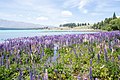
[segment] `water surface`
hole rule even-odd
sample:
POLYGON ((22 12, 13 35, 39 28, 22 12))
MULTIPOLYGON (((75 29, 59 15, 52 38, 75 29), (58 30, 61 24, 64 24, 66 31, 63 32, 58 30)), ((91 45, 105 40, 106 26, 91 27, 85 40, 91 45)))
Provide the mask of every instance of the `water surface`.
POLYGON ((65 31, 61 30, 63 31, 57 30, 0 30, 0 42, 2 42, 7 39, 9 39, 21 37, 30 37, 37 36, 50 35, 58 35, 71 34, 84 34, 93 33, 97 33, 95 32, 83 32, 77 31, 73 31, 63 30, 65 31))

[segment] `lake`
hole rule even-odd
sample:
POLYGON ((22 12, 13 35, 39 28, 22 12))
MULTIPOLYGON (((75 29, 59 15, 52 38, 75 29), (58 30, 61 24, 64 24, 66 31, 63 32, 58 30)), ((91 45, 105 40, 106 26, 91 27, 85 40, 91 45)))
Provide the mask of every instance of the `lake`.
POLYGON ((97 33, 95 32, 83 32, 77 31, 63 30, 65 31, 61 30, 63 31, 59 30, 0 30, 0 42, 2 42, 7 39, 9 39, 21 37, 30 37, 37 36, 50 35, 58 35, 71 34, 84 34, 93 33, 97 33))

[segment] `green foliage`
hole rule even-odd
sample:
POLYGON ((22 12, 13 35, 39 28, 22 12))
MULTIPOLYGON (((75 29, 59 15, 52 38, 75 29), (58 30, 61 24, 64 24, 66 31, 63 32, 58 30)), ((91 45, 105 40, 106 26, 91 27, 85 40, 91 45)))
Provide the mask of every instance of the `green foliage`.
MULTIPOLYGON (((35 66, 36 76, 38 76, 38 74, 43 77, 44 73, 43 72, 44 69, 47 69, 48 71, 48 76, 49 80, 77 80, 77 77, 79 74, 82 79, 84 79, 84 77, 89 78, 89 68, 92 67, 92 75, 93 79, 97 78, 103 80, 116 80, 119 78, 120 74, 120 60, 118 60, 118 55, 120 55, 120 48, 117 46, 115 46, 113 47, 115 51, 112 53, 107 47, 107 52, 108 62, 104 61, 104 53, 102 48, 101 52, 102 51, 100 55, 100 59, 98 62, 98 58, 97 54, 98 54, 100 50, 101 49, 97 46, 101 44, 99 43, 91 42, 93 43, 87 42, 86 42, 79 44, 75 44, 68 47, 63 47, 58 50, 59 56, 55 62, 50 62, 52 63, 47 62, 48 58, 53 56, 53 50, 49 48, 45 48, 44 51, 46 55, 41 59, 37 56, 41 56, 34 53, 30 53, 32 54, 28 55, 23 52, 21 52, 21 58, 23 62, 23 64, 15 63, 17 62, 12 63, 11 64, 9 68, 5 68, 7 67, 4 65, 0 66, 0 80, 9 80, 13 79, 14 80, 18 80, 19 74, 20 76, 20 71, 16 69, 22 68, 23 69, 22 72, 24 75, 22 76, 23 80, 30 80, 30 78, 29 71, 30 67, 31 67, 35 66), (30 59, 27 64, 25 61, 27 61, 24 59, 28 58, 29 56, 31 60, 30 59), (90 64, 90 60, 92 59, 92 64, 90 64), (29 69, 25 69, 28 68, 29 68, 29 69), (113 59, 114 57, 114 61, 113 59)), ((106 44, 108 48, 108 45, 107 45, 109 41, 108 39, 105 44, 106 44)), ((113 41, 113 39, 110 39, 110 41, 113 41)), ((118 39, 120 38, 118 37, 117 37, 118 39)), ((9 58, 12 59, 12 57, 9 58)), ((10 61, 12 62, 12 60, 10 61)))
POLYGON ((55 54, 53 52, 55 51, 49 48, 47 48, 44 50, 45 54, 47 54, 49 56, 53 56, 55 54))
POLYGON ((76 23, 78 24, 74 23, 67 23, 65 24, 60 24, 60 27, 70 27, 71 28, 76 27, 79 26, 77 27, 82 26, 87 26, 91 24, 87 23, 76 23))
POLYGON ((120 30, 120 18, 116 19, 110 21, 111 27, 113 30, 120 30), (112 26, 112 24, 113 24, 113 25, 112 26))
POLYGON ((59 26, 62 27, 63 26, 64 27, 68 27, 72 28, 78 26, 74 23, 69 23, 65 24, 59 26))
POLYGON ((113 18, 114 19, 116 19, 117 18, 115 13, 114 11, 113 18))
POLYGON ((109 30, 107 31, 116 30, 120 30, 120 18, 117 18, 114 12, 113 17, 114 18, 105 18, 105 20, 100 22, 98 22, 98 23, 93 25, 92 28, 96 29, 109 30))

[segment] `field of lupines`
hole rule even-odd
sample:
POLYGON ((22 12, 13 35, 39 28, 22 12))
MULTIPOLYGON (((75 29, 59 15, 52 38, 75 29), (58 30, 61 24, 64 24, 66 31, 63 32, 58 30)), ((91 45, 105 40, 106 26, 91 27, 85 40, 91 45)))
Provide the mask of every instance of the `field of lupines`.
POLYGON ((102 32, 91 34, 84 34, 60 35, 36 37, 28 37, 12 39, 7 40, 3 43, 0 44, 0 80, 119 80, 120 78, 120 31, 113 31, 111 32, 102 32))

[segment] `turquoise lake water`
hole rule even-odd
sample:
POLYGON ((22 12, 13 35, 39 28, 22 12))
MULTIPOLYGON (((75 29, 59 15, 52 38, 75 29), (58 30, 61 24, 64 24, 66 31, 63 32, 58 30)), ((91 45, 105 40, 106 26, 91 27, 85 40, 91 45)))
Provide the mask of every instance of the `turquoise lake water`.
POLYGON ((68 30, 64 31, 60 31, 56 30, 58 31, 54 30, 0 30, 0 42, 2 42, 7 39, 9 39, 21 37, 30 37, 37 36, 50 35, 58 35, 71 34, 84 34, 93 33, 97 33, 95 32, 87 32, 73 31, 66 31, 68 30))

